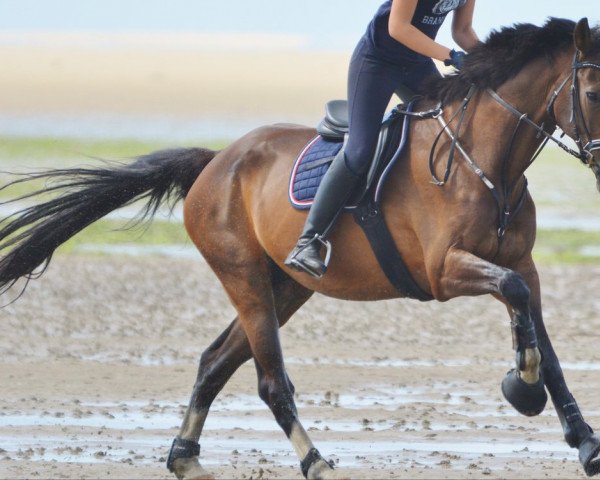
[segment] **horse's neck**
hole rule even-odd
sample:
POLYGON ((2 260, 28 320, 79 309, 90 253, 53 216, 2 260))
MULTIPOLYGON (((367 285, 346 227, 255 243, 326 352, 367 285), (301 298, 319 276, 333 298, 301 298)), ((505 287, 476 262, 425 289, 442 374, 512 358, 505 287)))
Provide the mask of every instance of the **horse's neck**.
MULTIPOLYGON (((516 184, 530 164, 532 157, 545 138, 532 126, 522 122, 515 134, 519 118, 501 105, 486 92, 481 92, 477 99, 476 111, 473 116, 473 141, 482 158, 482 166, 489 172, 490 176, 499 179, 505 174, 509 184, 516 184)), ((568 65, 563 66, 560 58, 553 66, 545 60, 537 61, 526 67, 516 76, 500 87, 497 92, 502 98, 533 122, 551 132, 555 127, 546 109, 553 90, 568 69, 568 65)))

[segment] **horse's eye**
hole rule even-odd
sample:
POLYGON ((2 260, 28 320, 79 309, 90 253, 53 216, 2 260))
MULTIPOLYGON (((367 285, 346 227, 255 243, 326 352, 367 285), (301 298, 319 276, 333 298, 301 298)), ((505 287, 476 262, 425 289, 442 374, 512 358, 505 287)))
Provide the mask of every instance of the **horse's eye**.
POLYGON ((600 102, 600 94, 599 94, 595 92, 587 92, 586 95, 589 100, 594 103, 596 103, 600 102))

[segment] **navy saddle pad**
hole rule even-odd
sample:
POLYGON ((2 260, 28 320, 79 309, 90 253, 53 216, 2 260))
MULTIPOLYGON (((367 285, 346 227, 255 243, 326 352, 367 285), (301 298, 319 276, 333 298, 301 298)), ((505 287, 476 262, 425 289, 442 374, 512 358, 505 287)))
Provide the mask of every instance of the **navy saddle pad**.
POLYGON ((342 148, 344 142, 336 142, 326 141, 322 136, 318 135, 304 148, 295 163, 291 174, 289 196, 291 202, 293 206, 299 209, 307 209, 312 205, 314 197, 322 179, 335 157, 342 148))
MULTIPOLYGON (((322 179, 335 157, 344 145, 343 140, 326 139, 321 135, 317 135, 302 150, 293 166, 289 182, 289 199, 293 207, 297 209, 309 209, 313 202, 315 194, 322 179)), ((383 183, 392 166, 400 156, 406 143, 407 134, 410 120, 397 108, 392 111, 383 123, 376 154, 370 169, 350 201, 351 208, 370 191, 376 199, 380 194, 383 183)))

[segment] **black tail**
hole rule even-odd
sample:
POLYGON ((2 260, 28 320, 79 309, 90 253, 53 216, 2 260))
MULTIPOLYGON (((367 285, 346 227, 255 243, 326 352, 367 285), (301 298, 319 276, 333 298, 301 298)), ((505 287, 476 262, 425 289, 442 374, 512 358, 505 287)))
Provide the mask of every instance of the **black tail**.
POLYGON ((196 148, 158 151, 138 158, 129 165, 107 165, 101 168, 80 168, 51 170, 27 175, 4 187, 33 180, 43 179, 52 182, 42 189, 4 203, 10 203, 33 198, 46 193, 59 193, 56 198, 21 210, 0 221, 0 250, 6 252, 0 260, 0 294, 12 287, 18 279, 36 276, 44 272, 56 248, 83 229, 112 211, 142 199, 147 201, 140 213, 140 220, 152 217, 163 202, 167 201, 172 206, 186 196, 196 178, 217 153, 211 150, 196 148))

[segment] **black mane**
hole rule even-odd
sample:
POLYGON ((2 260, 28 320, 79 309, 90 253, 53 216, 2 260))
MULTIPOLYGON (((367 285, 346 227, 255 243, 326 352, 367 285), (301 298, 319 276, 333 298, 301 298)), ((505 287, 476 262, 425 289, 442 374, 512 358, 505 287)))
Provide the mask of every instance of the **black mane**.
POLYGON ((574 37, 575 22, 565 19, 549 18, 545 25, 541 27, 530 24, 516 24, 511 27, 505 27, 498 31, 493 31, 485 42, 474 48, 467 57, 463 68, 458 74, 440 79, 432 79, 426 86, 426 90, 432 98, 447 104, 465 97, 471 85, 474 84, 480 89, 490 88, 495 89, 518 73, 524 66, 532 61, 545 56, 551 62, 556 54, 573 45, 574 37))

